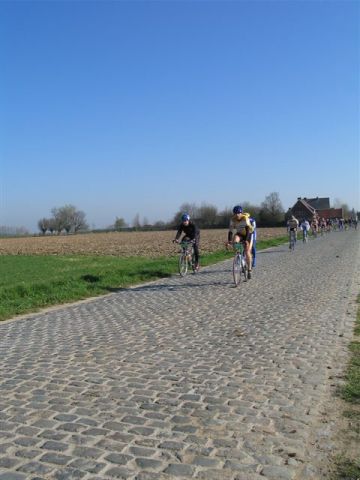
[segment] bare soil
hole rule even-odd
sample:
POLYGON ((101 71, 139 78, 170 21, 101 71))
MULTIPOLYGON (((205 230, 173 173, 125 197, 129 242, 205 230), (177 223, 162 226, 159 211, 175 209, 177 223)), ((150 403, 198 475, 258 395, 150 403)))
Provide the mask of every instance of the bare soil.
MULTIPOLYGON (((176 231, 169 231, 92 233, 72 235, 51 235, 27 237, 5 238, 0 238, 0 255, 69 255, 73 254, 90 255, 113 255, 125 257, 139 255, 148 257, 173 256, 177 248, 172 244, 176 231)), ((222 249, 227 238, 227 229, 210 229, 201 231, 200 244, 201 253, 210 253, 222 249)), ((258 240, 262 240, 286 235, 286 228, 258 228, 257 233, 258 240)))

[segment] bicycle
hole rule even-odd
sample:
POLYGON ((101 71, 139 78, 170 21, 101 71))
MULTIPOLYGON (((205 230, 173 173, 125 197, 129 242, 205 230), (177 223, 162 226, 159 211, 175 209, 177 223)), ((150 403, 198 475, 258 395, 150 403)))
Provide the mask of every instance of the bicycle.
POLYGON ((248 281, 248 266, 244 254, 244 247, 242 242, 237 243, 233 243, 233 247, 235 251, 235 254, 233 262, 233 278, 235 286, 237 286, 240 284, 241 276, 244 275, 244 282, 248 281))
POLYGON ((307 243, 308 239, 308 232, 306 228, 304 228, 303 230, 302 228, 303 238, 303 243, 307 243))
POLYGON ((190 265, 194 273, 197 273, 195 258, 194 245, 194 241, 183 241, 179 243, 181 248, 179 256, 179 273, 182 277, 186 275, 190 265))
POLYGON ((289 249, 292 251, 294 251, 296 240, 296 234, 295 230, 290 230, 289 235, 289 249))

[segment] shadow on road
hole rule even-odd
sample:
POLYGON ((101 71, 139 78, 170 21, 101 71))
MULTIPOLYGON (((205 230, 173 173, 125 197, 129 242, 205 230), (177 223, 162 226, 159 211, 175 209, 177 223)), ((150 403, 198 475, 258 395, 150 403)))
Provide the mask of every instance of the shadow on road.
POLYGON ((220 281, 204 282, 200 282, 198 283, 194 282, 190 282, 185 280, 183 283, 177 284, 155 284, 139 286, 127 287, 118 288, 108 287, 107 288, 108 291, 113 293, 120 292, 133 292, 156 291, 174 291, 192 288, 202 288, 210 286, 227 286, 232 283, 230 280, 225 282, 220 281))

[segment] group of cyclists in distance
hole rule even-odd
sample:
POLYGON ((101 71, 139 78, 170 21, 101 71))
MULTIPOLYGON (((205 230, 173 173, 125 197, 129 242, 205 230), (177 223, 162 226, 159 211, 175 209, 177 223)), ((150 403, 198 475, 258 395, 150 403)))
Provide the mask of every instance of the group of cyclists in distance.
POLYGON ((292 248, 293 243, 292 240, 292 236, 293 236, 295 244, 297 239, 297 233, 300 229, 302 233, 302 238, 303 242, 307 242, 310 231, 315 239, 319 234, 323 235, 332 231, 342 231, 351 228, 357 229, 357 219, 349 218, 350 219, 338 218, 325 218, 314 214, 310 221, 304 219, 300 222, 293 214, 287 222, 287 230, 289 234, 289 248, 292 248))
MULTIPOLYGON (((251 279, 252 273, 252 269, 256 264, 256 220, 248 213, 243 211, 243 208, 239 205, 235 205, 230 220, 228 235, 225 245, 232 248, 235 244, 242 243, 247 266, 247 278, 251 279)), ((337 230, 341 231, 350 228, 357 228, 357 220, 340 218, 326 219, 314 214, 310 221, 304 218, 300 222, 293 214, 287 222, 287 229, 289 236, 289 248, 292 249, 297 241, 297 232, 301 230, 303 242, 307 242, 310 231, 315 238, 318 234, 322 235, 328 232, 337 230)), ((177 243, 186 242, 191 242, 193 246, 195 263, 194 270, 199 272, 199 255, 200 229, 191 219, 189 213, 182 213, 181 222, 177 229, 176 235, 173 242, 177 243), (181 240, 179 239, 184 234, 181 240)))

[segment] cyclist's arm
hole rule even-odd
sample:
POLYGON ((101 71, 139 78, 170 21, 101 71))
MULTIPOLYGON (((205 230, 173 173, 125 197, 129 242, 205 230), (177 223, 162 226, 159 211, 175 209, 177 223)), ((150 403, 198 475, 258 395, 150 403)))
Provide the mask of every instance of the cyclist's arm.
POLYGON ((182 231, 182 225, 178 230, 175 237, 175 241, 176 241, 180 238, 182 231))
POLYGON ((231 219, 230 221, 228 235, 228 243, 231 243, 233 238, 233 233, 235 229, 235 226, 233 220, 231 219))

